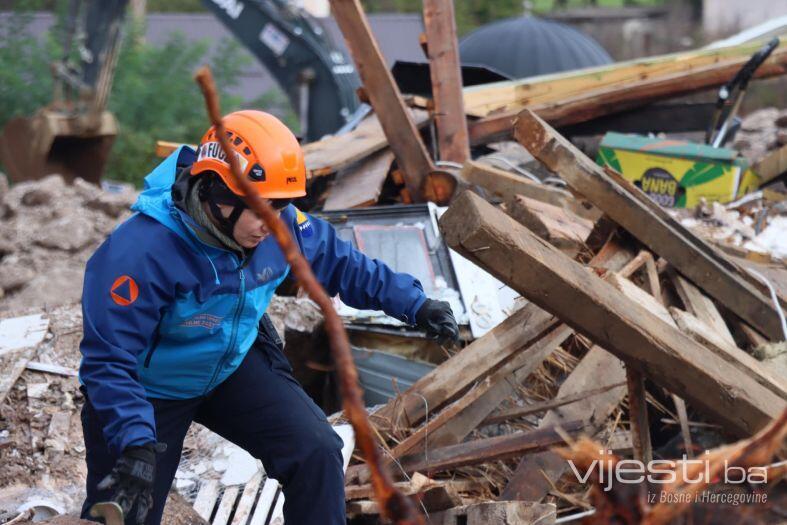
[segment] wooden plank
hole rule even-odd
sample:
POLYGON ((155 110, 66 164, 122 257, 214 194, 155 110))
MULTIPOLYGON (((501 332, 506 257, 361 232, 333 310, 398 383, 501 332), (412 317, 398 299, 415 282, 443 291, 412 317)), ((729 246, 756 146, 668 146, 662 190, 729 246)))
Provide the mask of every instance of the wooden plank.
POLYGON ((441 160, 463 163, 470 157, 468 135, 462 91, 462 83, 453 0, 423 0, 424 25, 427 42, 427 54, 429 61, 439 156, 441 160))
POLYGON ((464 191, 441 218, 440 224, 448 245, 541 307, 558 315, 568 324, 631 365, 634 364, 656 383, 683 397, 710 417, 727 425, 730 431, 748 436, 781 413, 787 402, 712 352, 664 322, 605 282, 593 272, 568 258, 475 194, 464 191))
POLYGON ((69 377, 78 377, 78 370, 49 363, 44 363, 36 361, 31 361, 27 363, 26 368, 33 371, 69 377))
POLYGON ((681 429, 681 433, 684 444, 684 452, 687 457, 690 458, 694 457, 694 449, 691 436, 686 405, 684 400, 675 394, 671 394, 676 410, 681 429))
POLYGON ((263 471, 258 471, 245 485, 232 520, 231 525, 246 525, 248 521, 262 481, 263 475, 263 471))
POLYGON ((536 503, 528 501, 484 501, 484 502, 461 506, 435 513, 430 513, 428 523, 433 525, 554 525, 556 521, 556 505, 552 503, 536 503))
POLYGON ((470 397, 463 410, 451 418, 440 427, 433 430, 428 436, 429 446, 440 446, 458 443, 468 436, 488 415, 495 408, 499 406, 501 401, 513 394, 516 386, 523 384, 526 380, 545 359, 573 334, 573 330, 564 325, 562 325, 536 343, 530 349, 521 351, 513 361, 510 369, 515 372, 507 374, 497 374, 489 380, 491 386, 483 392, 478 386, 464 397, 470 397), (525 355, 533 357, 526 360, 525 355))
MULTIPOLYGON (((398 457, 402 454, 425 448, 427 441, 430 446, 439 446, 460 443, 493 410, 506 398, 514 393, 514 385, 522 383, 541 363, 544 359, 570 336, 573 331, 564 325, 554 330, 529 347, 518 351, 516 356, 492 375, 482 381, 465 395, 402 442, 392 452, 393 457, 398 457)), ((619 269, 631 256, 628 251, 614 241, 609 241, 590 262, 609 269, 619 269)), ((368 471, 363 471, 358 474, 364 481, 368 476, 368 471)), ((451 372, 443 371, 440 376, 451 372)))
POLYGON ((24 348, 32 348, 38 346, 43 340, 49 328, 49 319, 40 314, 31 315, 9 318, 0 320, 0 356, 24 348))
POLYGON ((482 379, 510 360, 519 350, 526 348, 552 330, 560 321, 534 305, 528 304, 501 323, 492 330, 457 353, 420 379, 407 390, 388 402, 385 406, 369 417, 379 429, 388 429, 397 425, 416 426, 425 416, 427 408, 432 413, 455 399, 473 384, 482 379))
POLYGON ((215 507, 219 492, 219 485, 217 480, 207 480, 202 483, 198 492, 193 506, 195 511, 205 520, 209 521, 215 507))
MULTIPOLYGON (((371 115, 366 118, 352 131, 339 135, 331 135, 317 141, 303 145, 304 157, 308 179, 329 175, 347 167, 386 147, 388 143, 380 123, 375 115, 371 115)), ((183 144, 164 141, 156 141, 156 155, 163 158, 168 156, 183 144)), ((418 129, 424 127, 430 122, 429 114, 425 111, 414 109, 407 109, 418 129)), ((185 144, 194 150, 197 146, 193 144, 185 144)))
POLYGON ((273 508, 269 521, 269 525, 284 525, 283 509, 284 501, 284 496, 283 492, 280 492, 273 508))
MULTIPOLYGON (((376 115, 370 115, 359 124, 353 131, 340 135, 334 135, 326 137, 319 141, 306 144, 303 148, 307 174, 309 178, 327 175, 348 167, 376 152, 385 148, 388 144, 388 140, 376 115)), ((428 124, 430 120, 427 112, 408 109, 409 114, 417 127, 422 127, 428 124)))
POLYGON ((764 185, 787 172, 787 144, 775 150, 770 152, 757 162, 753 168, 754 172, 760 177, 760 186, 764 185))
POLYGON ((219 505, 211 525, 226 525, 228 521, 239 492, 238 486, 230 486, 225 489, 220 501, 219 505))
POLYGON ((470 406, 496 385, 506 380, 509 376, 522 367, 528 367, 522 375, 529 375, 561 344, 572 334, 572 330, 564 325, 557 328, 528 347, 517 352, 516 356, 492 374, 486 377, 467 393, 451 405, 446 408, 397 445, 390 453, 395 459, 424 449, 428 442, 429 448, 460 442, 478 423, 474 420, 469 424, 459 416, 470 406), (461 421, 460 429, 454 428, 452 432, 441 432, 446 424, 457 420, 461 421))
POLYGON ((635 302, 644 308, 664 322, 673 327, 676 327, 675 323, 672 316, 666 307, 647 292, 629 280, 615 273, 606 275, 604 279, 631 300, 635 302))
POLYGON ((331 12, 343 34, 370 102, 378 118, 397 160, 397 164, 404 171, 406 186, 412 198, 420 200, 427 177, 434 170, 434 166, 412 118, 407 109, 396 84, 374 37, 359 0, 330 0, 331 12))
MULTIPOLYGON (((686 95, 720 86, 729 80, 748 61, 748 57, 706 66, 680 73, 632 82, 610 88, 604 88, 583 93, 570 98, 535 104, 527 104, 527 108, 557 127, 584 122, 600 116, 627 110, 657 101, 686 95)), ((503 140, 510 136, 518 110, 514 109, 489 116, 471 124, 469 128, 471 145, 482 144, 497 140, 503 140)), ((780 48, 756 71, 755 78, 765 78, 782 75, 787 71, 787 49, 780 48)))
MULTIPOLYGON (((428 458, 422 453, 410 455, 402 457, 400 462, 402 469, 408 473, 417 472, 435 473, 470 465, 476 465, 496 460, 513 458, 526 453, 546 448, 564 442, 561 433, 552 428, 543 428, 535 431, 517 432, 506 435, 469 441, 459 444, 428 450, 428 458)), ((569 434, 581 431, 584 427, 584 423, 580 421, 573 421, 560 424, 561 429, 569 434)))
POLYGON ((627 86, 637 81, 651 80, 694 70, 707 66, 726 63, 738 59, 747 59, 762 46, 760 41, 737 46, 715 49, 701 49, 644 58, 577 70, 536 76, 527 78, 468 87, 463 90, 466 112, 470 115, 482 117, 494 112, 519 110, 539 103, 556 102, 601 89, 627 86))
POLYGON ((462 523, 469 525, 507 525, 511 524, 528 525, 552 525, 556 524, 557 510, 555 504, 542 504, 530 502, 495 502, 488 501, 471 504, 466 508, 467 521, 456 521, 457 524, 462 523))
MULTIPOLYGON (((683 442, 686 453, 689 457, 693 456, 693 448, 691 440, 691 430, 689 427, 689 417, 686 408, 686 402, 680 397, 670 393, 680 424, 680 432, 683 438, 683 442)), ((664 295, 662 294, 661 283, 659 279, 659 272, 656 266, 656 262, 651 255, 645 262, 645 267, 651 294, 661 306, 665 305, 664 295)), ((645 457, 652 459, 653 457, 650 447, 650 430, 648 427, 648 433, 647 440, 640 435, 638 436, 632 432, 632 441, 640 440, 640 446, 645 452, 645 457)), ((642 401, 642 405, 646 408, 644 388, 643 386, 642 401)), ((642 419, 642 410, 638 415, 642 419)), ((632 397, 629 392, 629 399, 632 397)), ((644 420, 647 422, 647 415, 644 420)))
MULTIPOLYGON (((432 443, 439 445, 446 445, 460 442, 506 399, 515 393, 516 385, 523 384, 532 371, 531 366, 525 365, 518 369, 509 378, 495 383, 491 389, 473 401, 461 412, 431 434, 432 443)), ((613 239, 607 242, 592 259, 590 263, 606 269, 616 270, 623 266, 632 256, 630 251, 613 239)), ((552 332, 537 343, 539 345, 560 345, 571 332, 564 326, 552 332)))
POLYGON ((336 181, 329 189, 327 198, 323 207, 324 211, 336 210, 374 205, 378 199, 394 158, 390 150, 385 149, 374 154, 338 174, 336 181))
MULTIPOLYGON (((626 394, 625 383, 625 373, 623 364, 619 359, 597 346, 593 346, 568 376, 558 390, 557 399, 576 395, 595 387, 613 387, 605 393, 583 399, 569 405, 562 406, 547 413, 541 421, 538 428, 545 428, 560 422, 581 419, 587 422, 587 434, 592 435, 605 425, 608 417, 621 402, 626 394)), ((528 455, 523 458, 500 496, 501 500, 518 500, 539 501, 552 489, 551 482, 556 481, 568 468, 566 461, 551 450, 536 454, 528 455)))
POLYGON ((712 300, 702 293, 702 291, 682 276, 673 271, 669 277, 674 285, 677 292, 687 311, 711 327, 715 333, 731 346, 737 346, 731 333, 727 325, 712 300))
POLYGON ((597 395, 603 394, 613 389, 625 385, 624 381, 589 390, 560 397, 547 401, 535 403, 522 407, 518 407, 502 410, 486 418, 482 424, 492 424, 501 423, 509 420, 536 414, 591 398, 597 395))
POLYGON ((271 478, 267 478, 264 483, 260 495, 259 499, 256 505, 249 525, 266 525, 268 516, 270 515, 271 507, 279 490, 279 485, 277 480, 271 478))
POLYGON ((594 221, 600 216, 598 210, 575 199, 570 192, 549 185, 536 183, 516 174, 490 165, 483 162, 470 160, 465 163, 461 172, 461 176, 466 182, 482 187, 494 197, 506 202, 518 194, 568 210, 583 218, 594 221))
POLYGON ((550 169, 556 172, 576 191, 583 195, 613 220, 670 263, 680 272, 742 318, 775 340, 781 337, 780 320, 769 299, 738 273, 733 271, 731 263, 720 260, 723 256, 683 228, 662 210, 656 211, 657 206, 631 184, 623 185, 609 177, 604 171, 536 115, 526 110, 520 115, 516 128, 516 137, 530 152, 550 169))
MULTIPOLYGON (((454 480, 431 480, 435 485, 442 486, 449 486, 451 491, 455 493, 466 492, 478 492, 483 490, 485 485, 482 481, 474 480, 465 480, 458 479, 454 480)), ((356 486, 345 486, 345 500, 354 500, 374 498, 374 487, 370 484, 356 486)), ((411 481, 404 481, 402 482, 395 482, 394 485, 401 493, 408 496, 416 493, 422 488, 417 486, 411 481)))
POLYGON ((573 257, 584 245, 595 224, 591 221, 580 217, 567 210, 520 195, 516 195, 506 203, 506 211, 512 217, 542 238, 573 257))
POLYGON ((773 373, 767 366, 736 346, 731 345, 712 328, 687 312, 671 307, 670 312, 681 331, 729 363, 739 371, 753 378, 761 385, 781 397, 787 399, 787 379, 773 373))
POLYGON ((626 383, 627 387, 630 427, 634 452, 634 458, 645 463, 650 462, 653 458, 647 407, 646 398, 646 391, 644 383, 645 378, 643 374, 634 368, 626 366, 626 383))

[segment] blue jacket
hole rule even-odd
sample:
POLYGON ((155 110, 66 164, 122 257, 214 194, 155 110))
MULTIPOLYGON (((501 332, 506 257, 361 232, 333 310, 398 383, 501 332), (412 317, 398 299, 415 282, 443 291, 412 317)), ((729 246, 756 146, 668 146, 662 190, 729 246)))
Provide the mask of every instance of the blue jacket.
MULTIPOLYGON (((193 231, 200 226, 173 204, 171 189, 178 171, 194 161, 194 151, 182 146, 146 177, 144 190, 132 208, 136 213, 113 232, 87 263, 82 301, 84 321, 80 378, 98 415, 111 450, 117 454, 129 445, 139 445, 156 440, 153 410, 146 398, 185 399, 205 395, 228 377, 238 367, 257 336, 258 324, 277 286, 285 279, 290 269, 274 238, 270 235, 243 261, 233 252, 204 244, 193 231)), ((394 272, 383 263, 367 257, 339 238, 329 223, 309 216, 291 205, 281 214, 316 276, 331 296, 338 294, 345 303, 356 308, 380 310, 405 322, 414 323, 415 314, 426 299, 420 283, 410 275, 394 272)))

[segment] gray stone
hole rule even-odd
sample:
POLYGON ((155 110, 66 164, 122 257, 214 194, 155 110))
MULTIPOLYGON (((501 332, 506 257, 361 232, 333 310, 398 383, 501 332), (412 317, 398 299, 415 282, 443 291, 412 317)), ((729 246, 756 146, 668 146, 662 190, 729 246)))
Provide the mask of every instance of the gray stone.
POLYGON ((10 293, 20 289, 35 278, 36 274, 33 268, 29 265, 19 262, 12 262, 8 263, 4 262, 0 265, 0 286, 6 293, 10 293))
POLYGON ((80 215, 67 215, 59 219, 55 220, 44 226, 36 233, 34 240, 35 244, 43 247, 71 252, 75 252, 80 250, 92 242, 96 240, 97 236, 91 222, 86 218, 80 215))

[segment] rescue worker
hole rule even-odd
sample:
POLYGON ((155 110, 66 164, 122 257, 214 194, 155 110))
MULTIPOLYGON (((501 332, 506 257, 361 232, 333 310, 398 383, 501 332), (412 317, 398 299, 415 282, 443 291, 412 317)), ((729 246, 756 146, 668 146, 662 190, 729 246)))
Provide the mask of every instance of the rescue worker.
MULTIPOLYGON (((287 525, 345 525, 341 440, 328 423, 324 414, 295 380, 275 330, 264 313, 275 290, 288 276, 289 268, 277 243, 260 219, 238 198, 241 194, 212 128, 203 137, 196 152, 184 145, 146 176, 144 189, 132 209, 137 213, 118 227, 87 262, 83 294, 84 331, 80 377, 86 400, 82 413, 88 475, 82 517, 87 520, 93 503, 115 499, 123 507, 127 524, 158 524, 181 456, 184 435, 195 420, 262 460, 267 475, 281 482, 285 496, 284 514, 287 525)), ((264 112, 247 110, 229 114, 224 121, 234 152, 253 188, 279 212, 324 289, 355 308, 380 310, 410 325, 416 325, 443 342, 456 339, 459 331, 448 303, 428 299, 414 276, 395 272, 378 260, 368 258, 338 237, 330 224, 299 211, 290 200, 306 195, 304 156, 295 136, 276 118, 264 112)))

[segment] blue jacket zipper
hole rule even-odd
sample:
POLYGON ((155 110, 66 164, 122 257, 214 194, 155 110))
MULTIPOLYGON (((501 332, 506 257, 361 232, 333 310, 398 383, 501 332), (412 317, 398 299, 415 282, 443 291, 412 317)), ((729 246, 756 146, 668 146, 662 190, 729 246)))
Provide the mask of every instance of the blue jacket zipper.
POLYGON ((214 383, 226 360, 230 355, 235 345, 241 313, 245 304, 245 276, 243 272, 243 265, 239 263, 239 274, 240 278, 238 306, 233 317, 233 322, 230 341, 225 352, 222 356, 204 392, 205 395, 210 391, 214 383))
POLYGON ((144 363, 144 368, 149 368, 152 357, 156 349, 160 342, 161 337, 160 333, 157 328, 153 340, 145 358, 144 363))

